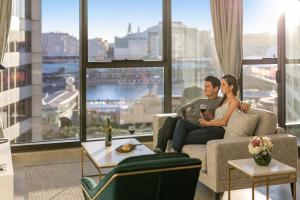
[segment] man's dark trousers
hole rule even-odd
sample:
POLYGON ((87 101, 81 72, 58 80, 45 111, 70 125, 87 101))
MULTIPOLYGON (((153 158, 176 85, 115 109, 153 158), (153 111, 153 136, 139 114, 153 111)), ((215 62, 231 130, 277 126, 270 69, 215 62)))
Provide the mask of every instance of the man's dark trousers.
POLYGON ((158 133, 157 144, 157 146, 156 147, 161 149, 164 153, 165 151, 167 146, 168 140, 170 140, 172 139, 174 130, 177 122, 180 118, 181 117, 168 117, 165 121, 163 125, 160 129, 158 133))

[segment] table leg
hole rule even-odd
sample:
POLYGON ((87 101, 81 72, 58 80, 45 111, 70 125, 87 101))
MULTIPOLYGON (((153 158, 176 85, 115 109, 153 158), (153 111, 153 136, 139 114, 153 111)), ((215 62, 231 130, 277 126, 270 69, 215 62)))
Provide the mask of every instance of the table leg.
POLYGON ((231 188, 231 169, 229 166, 228 171, 228 200, 230 200, 231 196, 230 198, 231 188))
POLYGON ((293 200, 296 200, 296 179, 292 184, 292 188, 293 188, 292 192, 293 200))
POLYGON ((256 199, 255 198, 255 192, 254 194, 255 184, 253 180, 252 181, 252 200, 256 199))
POLYGON ((83 148, 81 148, 81 175, 83 178, 83 156, 84 152, 83 148))
POLYGON ((266 180, 266 200, 269 200, 269 177, 267 177, 266 180))

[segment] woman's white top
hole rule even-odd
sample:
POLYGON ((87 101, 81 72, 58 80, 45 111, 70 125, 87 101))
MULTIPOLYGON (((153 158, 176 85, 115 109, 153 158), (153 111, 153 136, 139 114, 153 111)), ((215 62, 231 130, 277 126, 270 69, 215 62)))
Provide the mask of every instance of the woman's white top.
POLYGON ((227 103, 224 103, 215 110, 214 120, 218 120, 223 119, 228 111, 229 105, 229 101, 225 102, 227 103))

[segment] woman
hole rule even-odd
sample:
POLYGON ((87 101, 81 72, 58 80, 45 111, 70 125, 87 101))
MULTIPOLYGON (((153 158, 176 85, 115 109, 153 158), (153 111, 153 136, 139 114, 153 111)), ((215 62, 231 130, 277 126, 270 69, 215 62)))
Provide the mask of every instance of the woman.
POLYGON ((240 102, 237 98, 238 84, 237 80, 234 76, 230 75, 224 75, 221 80, 221 90, 223 95, 223 98, 215 112, 213 119, 207 119, 199 118, 199 125, 186 120, 179 120, 176 125, 172 141, 172 148, 178 152, 181 152, 182 146, 185 144, 206 144, 208 141, 216 139, 222 139, 224 136, 226 126, 233 112, 240 106, 240 102))

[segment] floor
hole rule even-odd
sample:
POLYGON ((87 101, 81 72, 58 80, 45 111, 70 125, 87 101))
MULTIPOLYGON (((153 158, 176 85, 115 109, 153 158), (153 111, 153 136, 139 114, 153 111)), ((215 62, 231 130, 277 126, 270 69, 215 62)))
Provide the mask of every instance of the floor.
MULTIPOLYGON (((80 162, 80 148, 70 148, 72 149, 56 150, 43 151, 35 152, 23 153, 19 153, 13 154, 13 158, 15 177, 15 200, 25 200, 26 198, 27 189, 25 177, 25 167, 31 166, 44 165, 51 165, 57 163, 80 162)), ((270 200, 287 200, 291 199, 291 194, 289 184, 273 186, 270 189, 270 200)), ((199 182, 196 191, 195 200, 213 200, 213 192, 199 182)), ((251 199, 251 189, 245 189, 243 190, 233 191, 231 200, 246 200, 251 199)), ((262 187, 257 189, 255 193, 255 199, 259 200, 262 199, 266 199, 265 194, 265 188, 262 187)), ((300 184, 298 181, 297 187, 298 195, 297 195, 300 200, 300 184)), ((227 193, 224 193, 223 200, 227 200, 227 193)), ((147 144, 145 145, 151 146, 151 144, 147 144)), ((299 174, 297 178, 300 178, 299 174)))

